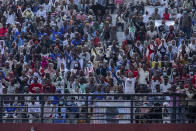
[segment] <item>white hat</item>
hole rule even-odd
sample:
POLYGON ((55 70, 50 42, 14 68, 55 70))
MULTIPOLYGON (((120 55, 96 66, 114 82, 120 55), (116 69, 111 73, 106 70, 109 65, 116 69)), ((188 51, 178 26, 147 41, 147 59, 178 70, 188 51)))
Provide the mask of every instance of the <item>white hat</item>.
POLYGON ((67 16, 65 14, 62 19, 65 21, 67 20, 67 16))
POLYGON ((164 102, 163 105, 163 107, 169 107, 169 103, 168 102, 164 102))

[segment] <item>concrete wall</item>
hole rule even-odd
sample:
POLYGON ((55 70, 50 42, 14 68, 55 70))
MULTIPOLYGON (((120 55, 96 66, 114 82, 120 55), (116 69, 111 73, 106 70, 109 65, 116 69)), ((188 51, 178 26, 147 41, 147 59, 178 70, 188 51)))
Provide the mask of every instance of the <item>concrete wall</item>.
POLYGON ((0 131, 31 131, 31 127, 35 128, 34 129, 34 131, 196 131, 196 124, 168 124, 162 125, 164 124, 126 124, 122 125, 118 124, 112 124, 98 125, 88 124, 84 124, 68 125, 70 124, 65 125, 59 124, 60 125, 50 124, 33 124, 35 125, 29 124, 0 124, 0 131))

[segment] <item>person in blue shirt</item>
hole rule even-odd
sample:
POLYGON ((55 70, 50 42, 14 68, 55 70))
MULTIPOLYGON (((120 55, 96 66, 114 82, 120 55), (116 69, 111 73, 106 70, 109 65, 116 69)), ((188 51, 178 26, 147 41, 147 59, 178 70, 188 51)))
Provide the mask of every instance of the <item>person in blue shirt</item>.
POLYGON ((57 37, 58 35, 58 37, 62 37, 64 35, 62 33, 58 31, 58 27, 55 27, 54 31, 53 29, 52 32, 52 37, 51 35, 52 41, 56 41, 57 37))
POLYGON ((67 32, 70 27, 71 26, 67 24, 67 21, 65 21, 63 25, 60 29, 60 32, 63 34, 67 33, 67 32))
POLYGON ((81 45, 82 41, 82 39, 80 37, 78 32, 75 33, 75 38, 72 42, 72 43, 75 47, 79 45, 81 45))
POLYGON ((17 42, 18 47, 24 46, 24 39, 22 33, 19 37, 18 35, 17 42))
POLYGON ((72 41, 72 44, 75 46, 81 45, 82 41, 83 40, 76 40, 76 39, 72 41))
POLYGON ((15 32, 14 33, 14 37, 13 35, 15 41, 16 39, 17 41, 18 36, 21 34, 22 30, 21 25, 20 27, 19 23, 17 23, 16 26, 18 30, 15 32))
POLYGON ((66 119, 65 121, 66 118, 66 110, 68 110, 64 107, 65 105, 65 104, 62 99, 61 99, 58 104, 58 106, 59 107, 55 108, 56 115, 55 113, 54 115, 53 119, 54 117, 53 123, 59 123, 57 124, 63 123, 61 124, 66 123, 66 119))
POLYGON ((73 119, 75 118, 76 120, 78 118, 78 114, 79 110, 77 103, 75 101, 75 97, 71 97, 71 101, 66 104, 69 106, 69 107, 67 111, 69 112, 68 116, 69 122, 70 123, 76 124, 77 122, 78 121, 73 119))
POLYGON ((38 32, 38 39, 41 40, 41 38, 47 35, 49 35, 43 31, 45 30, 43 29, 42 28, 40 32, 38 32))
POLYGON ((39 9, 39 4, 38 3, 34 3, 33 7, 32 8, 33 13, 36 14, 39 9))
MULTIPOLYGON (((103 92, 102 87, 101 85, 98 85, 96 91, 92 94, 104 94, 104 90, 103 92)), ((97 100, 103 100, 104 98, 104 96, 95 96, 94 99, 97 100)))
POLYGON ((6 118, 4 119, 8 118, 7 120, 4 121, 8 122, 14 122, 14 120, 12 119, 13 120, 9 120, 9 118, 14 118, 16 118, 16 106, 15 108, 16 104, 14 104, 14 100, 9 101, 11 102, 5 104, 4 106, 4 108, 5 106, 4 111, 6 114, 5 113, 3 117, 6 118))
POLYGON ((17 120, 17 122, 27 122, 27 115, 28 114, 24 113, 28 111, 26 106, 28 105, 24 103, 26 102, 25 101, 24 97, 19 97, 19 101, 20 100, 22 101, 20 102, 16 105, 20 108, 17 108, 17 112, 20 112, 17 114, 17 118, 21 118, 21 120, 17 120))
POLYGON ((0 80, 4 79, 5 78, 5 74, 2 70, 1 68, 0 71, 0 80))

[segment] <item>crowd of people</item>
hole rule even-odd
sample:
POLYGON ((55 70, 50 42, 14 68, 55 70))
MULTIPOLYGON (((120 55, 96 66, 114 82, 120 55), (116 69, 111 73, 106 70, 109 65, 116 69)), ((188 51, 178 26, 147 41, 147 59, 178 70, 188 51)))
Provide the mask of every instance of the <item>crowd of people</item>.
MULTIPOLYGON (((179 98, 182 100, 195 100, 196 86, 196 37, 195 33, 196 21, 196 8, 194 0, 109 0, 0 0, 0 47, 1 51, 0 58, 0 94, 42 94, 47 93, 64 94, 68 93, 73 94, 113 94, 158 93, 179 93, 187 95, 179 98), (146 10, 147 5, 153 8, 152 13, 146 10), (165 9, 160 15, 160 7, 165 9), (168 25, 167 21, 173 21, 173 24, 168 25), (162 22, 157 26, 156 21, 162 22), (119 33, 123 34, 121 39, 119 33)), ((77 102, 78 98, 70 97, 70 102, 66 102, 65 98, 53 97, 45 98, 46 105, 69 105, 78 106, 78 108, 54 108, 58 112, 62 112, 62 114, 44 115, 45 118, 73 118, 78 117, 74 114, 64 115, 68 112, 74 112, 83 111, 82 104, 78 105, 77 102), (51 101, 56 100, 56 102, 51 101)), ((29 117, 39 118, 40 108, 30 108, 41 104, 33 97, 5 97, 13 102, 4 102, 6 106, 14 105, 22 106, 29 105, 28 112, 33 112, 29 117), (20 100, 31 100, 34 102, 16 102, 20 100)), ((179 114, 191 113, 196 113, 196 101, 190 101, 187 106, 184 102, 178 103, 179 114)), ((3 116, 15 118, 19 117, 16 112, 20 110, 11 107, 5 108, 5 112, 14 112, 3 116)), ((129 97, 97 97, 92 98, 97 100, 112 99, 129 99, 129 97)), ((187 116, 177 116, 180 122, 186 122, 187 116)), ((173 100, 169 97, 163 99, 168 102, 160 105, 168 105, 173 100)), ((149 101, 143 105, 154 106, 149 101)), ((194 119, 196 115, 188 115, 189 118, 194 119)), ((70 120, 69 123, 77 123, 77 120, 70 120)), ((65 123, 65 121, 56 120, 56 123, 60 122, 65 123)), ((26 115, 20 114, 20 117, 27 117, 26 115)), ((149 96, 142 99, 149 100, 149 96)), ((48 112, 53 111, 48 108, 48 112)), ((23 108, 20 108, 23 112, 23 108)))

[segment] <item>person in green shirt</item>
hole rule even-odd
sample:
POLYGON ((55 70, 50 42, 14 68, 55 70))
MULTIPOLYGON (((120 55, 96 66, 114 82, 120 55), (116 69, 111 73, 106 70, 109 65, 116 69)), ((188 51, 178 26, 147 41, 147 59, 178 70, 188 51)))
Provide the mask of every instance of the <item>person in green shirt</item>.
POLYGON ((79 84, 78 88, 80 88, 80 92, 83 94, 87 93, 86 92, 86 89, 87 85, 85 80, 86 79, 82 78, 79 80, 79 84))

